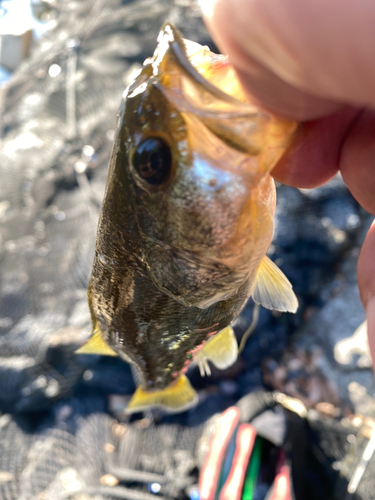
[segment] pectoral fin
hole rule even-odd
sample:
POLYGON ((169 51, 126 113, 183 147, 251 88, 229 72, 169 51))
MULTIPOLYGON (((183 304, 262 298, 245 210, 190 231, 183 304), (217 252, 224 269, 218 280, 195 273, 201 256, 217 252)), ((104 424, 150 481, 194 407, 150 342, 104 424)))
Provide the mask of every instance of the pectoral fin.
POLYGON ((291 312, 295 313, 298 307, 298 301, 292 289, 292 285, 289 281, 276 265, 266 256, 262 260, 257 273, 257 277, 255 287, 252 296, 254 301, 266 308, 286 312, 291 312))
POLYGON ((174 413, 184 411, 196 405, 198 401, 198 397, 195 391, 192 387, 188 379, 185 375, 181 375, 175 382, 163 390, 148 392, 139 387, 136 390, 126 409, 126 413, 130 414, 132 413, 139 412, 152 407, 160 407, 171 413, 174 413))
POLYGON ((98 355, 117 356, 117 353, 108 346, 102 338, 102 334, 98 326, 93 332, 90 338, 87 343, 86 343, 81 347, 74 352, 77 354, 93 354, 98 355))
POLYGON ((210 375, 211 373, 207 360, 209 360, 218 368, 222 370, 226 369, 236 361, 238 352, 238 347, 234 332, 231 326, 228 326, 209 340, 195 357, 195 361, 199 366, 201 375, 204 376, 205 374, 210 375))

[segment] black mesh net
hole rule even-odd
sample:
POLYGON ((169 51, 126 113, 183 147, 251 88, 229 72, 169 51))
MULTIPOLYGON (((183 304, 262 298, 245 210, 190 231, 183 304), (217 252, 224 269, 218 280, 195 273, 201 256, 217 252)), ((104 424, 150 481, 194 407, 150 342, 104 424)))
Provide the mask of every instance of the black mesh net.
POLYGON ((30 418, 2 415, 0 422, 0 498, 5 500, 22 499, 86 499, 117 498, 147 500, 152 496, 152 490, 163 498, 186 498, 190 489, 197 484, 197 471, 194 453, 197 439, 201 432, 201 426, 189 428, 174 424, 156 426, 150 419, 144 418, 133 424, 121 423, 104 411, 102 398, 92 397, 68 400, 56 405, 50 415, 30 423, 30 418))

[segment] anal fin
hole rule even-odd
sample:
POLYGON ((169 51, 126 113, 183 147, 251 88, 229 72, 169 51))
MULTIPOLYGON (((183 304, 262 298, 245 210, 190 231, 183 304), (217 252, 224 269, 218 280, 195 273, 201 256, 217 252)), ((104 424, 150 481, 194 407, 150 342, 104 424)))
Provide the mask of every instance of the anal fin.
POLYGON ((170 413, 175 413, 184 411, 196 405, 198 401, 198 395, 192 387, 188 379, 185 375, 180 375, 178 379, 163 390, 146 392, 141 386, 137 388, 132 398, 127 406, 126 411, 129 414, 142 411, 154 407, 162 408, 170 413))
POLYGON ((199 365, 201 375, 204 376, 205 374, 210 375, 211 373, 207 360, 209 360, 218 368, 222 370, 226 369, 236 361, 238 353, 238 346, 234 332, 231 326, 228 326, 210 339, 206 343, 193 360, 199 365))
POLYGON ((266 256, 262 260, 257 273, 255 287, 252 296, 254 301, 266 308, 286 312, 296 313, 298 306, 298 301, 293 291, 291 283, 277 266, 266 256))
POLYGON ((81 347, 74 352, 77 354, 91 354, 98 355, 117 356, 117 353, 109 347, 103 339, 102 334, 98 326, 93 332, 89 340, 81 347))

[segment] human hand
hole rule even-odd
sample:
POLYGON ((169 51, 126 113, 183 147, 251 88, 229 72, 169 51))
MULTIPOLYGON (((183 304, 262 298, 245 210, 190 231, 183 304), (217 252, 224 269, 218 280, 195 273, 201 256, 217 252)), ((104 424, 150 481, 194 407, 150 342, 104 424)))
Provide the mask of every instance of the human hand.
MULTIPOLYGON (((371 1, 301 0, 201 0, 201 5, 208 28, 221 51, 228 55, 246 92, 263 107, 280 116, 303 122, 291 146, 273 171, 274 177, 285 184, 296 187, 311 188, 324 184, 339 171, 354 197, 370 213, 375 214, 375 67, 374 60, 375 34, 375 3, 371 1)), ((366 310, 370 351, 375 365, 375 222, 367 233, 358 261, 358 283, 362 302, 366 310)))

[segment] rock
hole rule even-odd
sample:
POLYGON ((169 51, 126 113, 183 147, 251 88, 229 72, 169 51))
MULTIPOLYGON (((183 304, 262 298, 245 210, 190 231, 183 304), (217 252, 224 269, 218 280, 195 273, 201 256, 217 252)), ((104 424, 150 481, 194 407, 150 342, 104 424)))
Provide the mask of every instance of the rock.
POLYGON ((316 314, 310 323, 304 330, 307 335, 314 335, 318 337, 321 344, 324 344, 326 352, 333 352, 337 343, 348 337, 351 337, 356 330, 363 322, 365 318, 365 313, 360 299, 357 285, 346 284, 342 286, 341 291, 336 295, 329 298, 328 303, 324 306, 320 312, 316 314))
POLYGON ((365 320, 357 329, 353 335, 337 343, 334 348, 334 357, 337 362, 347 366, 362 368, 371 368, 372 364, 369 349, 367 338, 367 324, 365 320))

